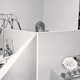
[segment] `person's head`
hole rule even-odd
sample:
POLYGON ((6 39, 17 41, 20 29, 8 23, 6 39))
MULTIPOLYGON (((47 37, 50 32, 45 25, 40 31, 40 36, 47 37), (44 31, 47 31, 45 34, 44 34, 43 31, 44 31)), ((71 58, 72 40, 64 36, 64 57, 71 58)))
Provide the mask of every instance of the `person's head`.
POLYGON ((8 49, 9 48, 9 44, 6 44, 6 48, 8 49))
POLYGON ((45 30, 45 25, 42 21, 38 21, 35 25, 35 28, 36 32, 44 32, 45 30))

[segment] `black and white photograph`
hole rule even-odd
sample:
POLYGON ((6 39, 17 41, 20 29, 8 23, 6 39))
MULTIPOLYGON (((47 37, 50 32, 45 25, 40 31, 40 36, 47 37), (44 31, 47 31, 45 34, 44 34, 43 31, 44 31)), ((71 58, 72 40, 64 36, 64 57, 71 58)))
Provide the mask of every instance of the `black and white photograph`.
POLYGON ((0 0, 0 80, 80 80, 80 0, 0 0))

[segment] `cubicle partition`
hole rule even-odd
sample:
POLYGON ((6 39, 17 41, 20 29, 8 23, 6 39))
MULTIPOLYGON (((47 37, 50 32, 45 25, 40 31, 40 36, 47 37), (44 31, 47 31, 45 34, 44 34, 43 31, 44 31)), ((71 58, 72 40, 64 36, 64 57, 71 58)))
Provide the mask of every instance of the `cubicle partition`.
POLYGON ((43 79, 44 77, 48 77, 47 80, 59 80, 61 80, 56 78, 59 77, 61 78, 61 76, 60 76, 62 72, 65 73, 66 73, 67 70, 62 66, 63 59, 67 57, 72 57, 76 55, 80 55, 80 31, 65 31, 60 32, 51 32, 39 33, 38 36, 38 80, 45 80, 47 79, 43 79), (54 79, 50 78, 49 75, 52 75, 48 72, 52 70, 54 73, 54 75, 58 75, 56 76, 58 77, 54 76, 54 79))
POLYGON ((4 32, 4 40, 8 39, 9 40, 13 40, 13 42, 14 54, 10 56, 6 63, 0 70, 0 80, 36 80, 36 33, 32 32, 24 31, 15 30, 5 29, 4 32))
MULTIPOLYGON (((21 51, 17 52, 14 54, 16 55, 12 57, 15 59, 15 57, 19 54, 21 55, 18 57, 17 58, 17 59, 13 65, 13 67, 12 65, 10 69, 9 67, 9 69, 6 74, 5 74, 1 80, 36 80, 36 38, 35 36, 31 42, 27 41, 28 42, 31 44, 26 45, 26 42, 22 47, 24 48, 19 50, 21 51), (20 52, 22 53, 20 54, 19 52, 20 52)), ((7 66, 7 62, 6 65, 3 67, 7 66)), ((12 59, 10 59, 12 60, 14 60, 12 59)), ((15 61, 11 61, 13 62, 15 61)))
POLYGON ((4 36, 5 36, 4 39, 12 39, 13 41, 14 50, 14 54, 10 57, 8 61, 0 70, 0 79, 3 80, 63 80, 62 76, 61 78, 61 73, 65 73, 69 70, 65 69, 62 65, 62 61, 63 63, 64 58, 69 57, 74 57, 76 55, 80 55, 80 31, 68 31, 52 32, 37 32, 39 33, 23 31, 13 30, 15 31, 6 29, 3 31, 5 31, 4 36))
POLYGON ((14 52, 16 52, 27 40, 31 37, 37 33, 27 31, 19 30, 13 29, 15 30, 9 29, 4 29, 4 42, 7 38, 7 40, 13 40, 13 44, 14 52))

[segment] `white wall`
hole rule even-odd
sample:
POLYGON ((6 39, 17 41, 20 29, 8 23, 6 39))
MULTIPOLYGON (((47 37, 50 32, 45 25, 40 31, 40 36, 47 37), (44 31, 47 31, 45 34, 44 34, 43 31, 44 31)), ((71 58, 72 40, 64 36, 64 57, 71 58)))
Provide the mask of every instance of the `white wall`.
POLYGON ((13 40, 13 48, 15 53, 28 39, 35 35, 37 34, 33 32, 24 31, 20 30, 22 31, 18 30, 6 29, 4 29, 4 39, 13 40))
POLYGON ((21 25, 22 29, 31 30, 29 31, 34 31, 34 27, 35 23, 39 20, 42 20, 43 14, 42 15, 43 11, 43 8, 42 10, 43 6, 43 0, 0 0, 0 13, 12 13, 16 15, 21 25))
POLYGON ((50 80, 64 80, 64 79, 60 77, 60 76, 55 73, 57 72, 54 72, 51 68, 50 73, 50 80))
POLYGON ((39 74, 39 80, 41 80, 46 74, 49 70, 51 67, 60 77, 60 75, 62 72, 66 72, 67 70, 62 67, 62 62, 65 57, 73 56, 72 57, 75 55, 80 55, 80 31, 68 31, 66 32, 54 32, 46 33, 48 32, 43 33, 39 33, 38 46, 38 66, 39 72, 38 70, 39 74))
POLYGON ((20 56, 16 61, 14 64, 4 76, 1 80, 36 80, 36 35, 31 42, 26 48, 20 56))
POLYGON ((12 13, 16 15, 17 16, 22 28, 23 29, 32 31, 36 30, 34 29, 35 25, 36 22, 44 19, 44 23, 46 24, 46 29, 50 30, 50 31, 54 30, 52 31, 57 30, 77 30, 78 26, 78 20, 79 0, 74 1, 76 0, 5 0, 7 1, 3 0, 0 0, 0 13, 12 13))
POLYGON ((44 16, 43 20, 44 18, 44 22, 46 25, 46 29, 51 30, 49 31, 62 30, 77 30, 78 28, 78 20, 79 6, 79 0, 44 0, 44 16))
POLYGON ((79 1, 79 13, 80 11, 80 0, 79 1))
POLYGON ((46 72, 44 76, 40 79, 38 80, 65 80, 63 78, 58 75, 57 74, 54 70, 50 68, 48 72, 46 72))

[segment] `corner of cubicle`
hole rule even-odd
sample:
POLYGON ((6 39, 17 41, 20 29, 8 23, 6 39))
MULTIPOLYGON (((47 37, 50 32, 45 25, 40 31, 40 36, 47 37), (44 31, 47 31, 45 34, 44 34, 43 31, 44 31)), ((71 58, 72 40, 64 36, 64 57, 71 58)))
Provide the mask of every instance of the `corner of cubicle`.
POLYGON ((13 30, 5 29, 4 38, 5 39, 12 39, 13 41, 14 51, 15 49, 14 53, 15 52, 9 59, 5 65, 0 69, 0 79, 3 80, 27 80, 25 79, 30 80, 35 80, 36 78, 36 53, 37 55, 36 50, 37 52, 36 47, 36 33, 32 32, 22 31, 17 30, 13 30))

